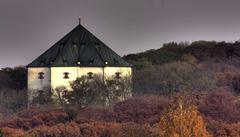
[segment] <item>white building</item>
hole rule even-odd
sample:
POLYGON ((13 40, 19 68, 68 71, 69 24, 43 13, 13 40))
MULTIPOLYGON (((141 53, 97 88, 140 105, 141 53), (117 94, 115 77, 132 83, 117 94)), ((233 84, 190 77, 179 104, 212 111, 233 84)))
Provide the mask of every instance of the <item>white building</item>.
MULTIPOLYGON (((132 75, 132 66, 124 60, 112 50, 97 38, 80 24, 70 32, 50 48, 31 63, 27 65, 28 69, 28 88, 29 92, 37 91, 42 90, 46 87, 49 87, 53 90, 60 86, 70 87, 70 82, 76 80, 76 78, 86 75, 90 78, 95 75, 99 75, 105 78, 119 78, 132 75)), ((29 99, 31 100, 32 93, 29 93, 29 99)))

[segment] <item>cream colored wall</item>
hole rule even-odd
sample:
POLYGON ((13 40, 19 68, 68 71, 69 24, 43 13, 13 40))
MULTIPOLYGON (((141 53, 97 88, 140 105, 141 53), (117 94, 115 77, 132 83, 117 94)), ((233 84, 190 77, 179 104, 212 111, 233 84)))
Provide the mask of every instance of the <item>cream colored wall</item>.
POLYGON ((47 87, 50 87, 50 68, 28 68, 28 100, 30 104, 35 96, 36 97, 38 94, 37 90, 42 90, 47 87), (44 73, 44 79, 39 79, 39 73, 42 72, 44 73))
POLYGON ((31 90, 41 90, 45 87, 50 86, 50 68, 28 68, 28 89, 31 90), (44 73, 43 77, 44 75, 44 79, 39 79, 39 77, 38 79, 39 75, 38 73, 42 72, 44 73))
POLYGON ((51 87, 52 89, 56 89, 58 87, 63 86, 67 88, 71 87, 70 86, 70 82, 74 80, 78 77, 78 72, 77 67, 52 67, 51 70, 51 87), (69 79, 64 79, 64 72, 68 72, 69 74, 69 79))
POLYGON ((104 70, 105 77, 106 79, 113 78, 117 75, 114 73, 119 72, 122 74, 119 76, 123 77, 128 76, 132 76, 132 68, 130 67, 105 67, 104 70))
POLYGON ((77 77, 80 77, 84 75, 87 75, 88 72, 92 72, 95 75, 102 75, 104 71, 105 79, 114 78, 115 78, 116 74, 114 73, 119 72, 121 73, 121 77, 128 76, 132 76, 132 68, 130 67, 103 67, 105 68, 99 67, 52 67, 50 68, 28 68, 28 77, 29 101, 31 102, 32 99, 35 95, 37 90, 41 90, 45 87, 50 86, 54 90, 58 87, 63 86, 67 88, 67 89, 71 89, 70 86, 70 82, 76 80, 77 77), (44 79, 41 79, 43 80, 38 79, 39 75, 38 76, 39 71, 44 73, 44 79), (64 75, 65 71, 69 73, 69 79, 64 79, 64 75))
POLYGON ((70 87, 70 82, 76 80, 77 77, 80 77, 84 75, 87 75, 88 72, 91 72, 95 75, 102 75, 104 70, 105 77, 106 79, 114 77, 116 72, 120 72, 122 77, 125 76, 131 76, 132 74, 132 68, 130 67, 103 67, 105 68, 97 67, 52 67, 51 69, 49 68, 28 68, 28 89, 31 90, 42 90, 43 88, 51 85, 52 89, 56 89, 55 88, 60 86, 64 86, 68 88, 70 87), (40 80, 39 78, 38 80, 38 74, 39 72, 43 72, 44 74, 44 79, 40 80), (69 79, 64 79, 64 72, 68 72, 69 74, 69 79))
POLYGON ((102 75, 103 73, 103 68, 99 67, 52 67, 51 70, 51 83, 52 89, 56 89, 58 87, 63 86, 67 88, 68 89, 70 89, 70 82, 74 81, 78 77, 80 77, 84 75, 87 75, 88 72, 92 72, 94 76, 95 75, 102 75), (68 72, 69 74, 69 79, 64 79, 64 72, 68 72))

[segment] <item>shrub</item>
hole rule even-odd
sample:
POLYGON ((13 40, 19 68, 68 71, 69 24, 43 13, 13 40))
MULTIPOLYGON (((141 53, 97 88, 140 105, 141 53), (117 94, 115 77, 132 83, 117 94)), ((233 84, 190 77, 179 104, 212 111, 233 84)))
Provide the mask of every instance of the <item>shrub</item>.
POLYGON ((128 123, 126 124, 122 124, 121 129, 121 137, 157 137, 158 135, 158 134, 153 132, 151 127, 148 125, 143 125, 132 123, 128 123))
POLYGON ((53 94, 52 93, 51 89, 48 87, 44 87, 44 88, 43 90, 39 90, 35 93, 37 94, 33 96, 33 99, 31 103, 30 101, 30 105, 49 105, 54 103, 54 101, 52 97, 53 94))
POLYGON ((72 122, 71 123, 59 124, 49 127, 51 126, 41 126, 34 129, 26 134, 24 135, 33 135, 41 137, 157 137, 157 133, 154 133, 149 125, 143 125, 132 123, 127 123, 123 124, 117 123, 95 122, 89 123, 79 124, 72 122))
POLYGON ((168 111, 165 112, 161 118, 159 125, 163 132, 163 136, 172 137, 176 137, 174 136, 181 137, 209 137, 210 135, 207 131, 205 127, 204 122, 198 111, 196 107, 186 100, 184 96, 180 95, 181 96, 177 95, 175 99, 173 101, 168 111))
POLYGON ((127 100, 123 102, 118 103, 115 105, 114 106, 114 111, 116 115, 116 118, 118 122, 129 122, 144 123, 148 123, 153 124, 158 122, 164 109, 168 104, 169 103, 167 98, 165 98, 157 96, 144 96, 140 97, 135 97, 127 100))
POLYGON ((2 136, 3 137, 22 137, 24 135, 24 131, 19 129, 6 128, 2 128, 0 133, 0 137, 2 136))
POLYGON ((208 129, 213 135, 215 137, 238 137, 240 134, 240 124, 238 123, 228 123, 224 121, 217 121, 212 119, 208 117, 208 118, 204 119, 206 120, 206 124, 208 129))
POLYGON ((228 122, 238 122, 240 119, 240 112, 239 107, 240 105, 237 97, 235 97, 232 93, 225 90, 218 90, 214 92, 209 94, 200 102, 199 103, 199 110, 202 114, 204 116, 210 117, 213 119, 218 120, 222 120, 228 122))
POLYGON ((17 117, 11 117, 8 119, 7 119, 0 123, 0 128, 3 127, 13 128, 20 129, 28 130, 33 128, 37 126, 44 125, 54 125, 58 123, 63 123, 67 121, 67 117, 65 113, 63 111, 59 110, 47 110, 49 111, 35 112, 32 114, 28 114, 28 112, 31 113, 31 111, 25 111, 25 114, 21 114, 17 117))
POLYGON ((100 137, 121 137, 121 133, 120 132, 121 128, 121 124, 117 123, 113 123, 99 122, 94 122, 92 123, 87 123, 79 125, 79 127, 82 132, 81 132, 83 137, 87 136, 100 137))
POLYGON ((73 122, 67 124, 63 124, 61 123, 50 127, 48 126, 41 126, 36 128, 28 134, 33 134, 38 137, 81 137, 81 133, 77 124, 73 122))
POLYGON ((5 109, 4 113, 5 112, 6 112, 10 113, 18 111, 26 107, 27 105, 27 90, 21 90, 21 91, 10 89, 3 89, 1 90, 0 91, 0 108, 5 109))
POLYGON ((83 109, 80 110, 75 120, 76 122, 80 124, 81 123, 86 123, 98 121, 103 122, 112 122, 116 121, 116 116, 114 111, 110 108, 103 107, 99 107, 95 106, 96 107, 90 106, 92 107, 87 107, 83 109))

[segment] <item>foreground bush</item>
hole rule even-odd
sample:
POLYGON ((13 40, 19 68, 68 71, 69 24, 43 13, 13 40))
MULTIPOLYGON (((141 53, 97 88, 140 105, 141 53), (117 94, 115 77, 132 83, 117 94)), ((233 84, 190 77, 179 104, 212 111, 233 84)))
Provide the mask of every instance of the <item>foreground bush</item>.
POLYGON ((76 122, 80 124, 81 123, 87 123, 96 121, 105 122, 112 122, 116 121, 116 114, 111 108, 101 107, 89 107, 85 108, 79 111, 79 112, 75 120, 76 122))
POLYGON ((213 137, 239 137, 240 135, 240 123, 227 123, 223 121, 219 121, 213 120, 209 118, 205 120, 207 121, 207 126, 212 134, 215 136, 213 137))
POLYGON ((210 137, 210 135, 207 131, 205 127, 203 119, 200 115, 196 107, 188 102, 181 96, 179 96, 173 103, 171 107, 169 109, 163 116, 160 121, 159 126, 162 129, 164 137, 210 137))
POLYGON ((21 90, 5 89, 0 89, 0 112, 1 112, 6 115, 11 114, 11 113, 19 111, 27 106, 27 90, 21 90))
POLYGON ((191 96, 190 92, 186 100, 192 99, 194 103, 198 106, 198 109, 190 103, 181 102, 169 100, 170 98, 155 96, 150 96, 134 97, 123 102, 118 103, 112 107, 88 107, 78 110, 78 115, 73 120, 69 121, 68 117, 64 111, 60 110, 47 110, 30 109, 23 111, 16 116, 0 122, 0 131, 1 131, 7 134, 11 137, 10 132, 17 134, 23 132, 25 136, 23 137, 33 137, 34 134, 47 136, 48 137, 55 137, 60 134, 65 135, 70 131, 75 133, 69 133, 69 135, 76 136, 80 133, 79 137, 86 137, 90 136, 97 137, 119 137, 126 136, 141 137, 142 134, 147 137, 150 136, 166 135, 178 134, 182 129, 186 134, 191 128, 194 132, 194 135, 201 131, 206 132, 206 130, 202 120, 205 122, 207 130, 215 137, 236 137, 240 135, 239 103, 239 99, 230 92, 220 90, 210 93, 195 94, 191 96), (169 131, 175 131, 173 133, 169 131))
POLYGON ((24 114, 22 114, 20 113, 18 117, 14 117, 4 120, 6 121, 0 122, 0 128, 4 127, 20 129, 27 130, 29 130, 37 126, 44 125, 50 125, 48 126, 54 125, 58 123, 63 123, 67 121, 67 117, 65 113, 63 111, 59 110, 48 110, 50 111, 35 112, 29 111, 25 111, 24 114))
POLYGON ((117 103, 114 107, 114 111, 116 115, 116 118, 118 122, 129 122, 144 123, 148 123, 153 124, 159 122, 161 115, 165 107, 168 106, 169 103, 168 98, 165 98, 157 96, 144 96, 140 97, 135 97, 127 100, 123 102, 117 103))
POLYGON ((0 131, 0 137, 26 137, 28 136, 24 136, 25 132, 23 130, 10 128, 1 128, 0 131))
POLYGON ((208 117, 209 117, 214 120, 223 121, 230 123, 236 122, 240 121, 240 104, 239 99, 230 92, 225 90, 217 90, 217 91, 210 93, 202 100, 199 103, 199 110, 203 116, 208 117))
POLYGON ((74 122, 63 124, 58 124, 54 126, 48 127, 50 126, 41 126, 36 128, 29 132, 24 134, 26 136, 48 137, 153 137, 157 136, 157 134, 153 132, 151 127, 146 125, 140 125, 132 123, 125 124, 113 123, 97 122, 81 124, 78 124, 74 122))

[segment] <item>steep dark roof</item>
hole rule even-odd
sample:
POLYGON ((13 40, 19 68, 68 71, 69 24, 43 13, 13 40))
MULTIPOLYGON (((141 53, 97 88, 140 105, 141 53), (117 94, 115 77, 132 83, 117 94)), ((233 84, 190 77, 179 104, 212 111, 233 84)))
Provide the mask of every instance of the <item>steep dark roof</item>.
POLYGON ((49 49, 32 62, 26 67, 56 67, 79 66, 84 66, 88 67, 99 66, 120 66, 131 67, 131 64, 130 64, 125 61, 118 55, 101 41, 81 25, 79 25, 76 27, 70 32, 55 44, 49 49), (80 62, 80 65, 77 63, 80 62))

